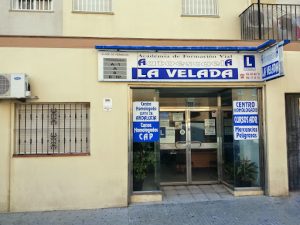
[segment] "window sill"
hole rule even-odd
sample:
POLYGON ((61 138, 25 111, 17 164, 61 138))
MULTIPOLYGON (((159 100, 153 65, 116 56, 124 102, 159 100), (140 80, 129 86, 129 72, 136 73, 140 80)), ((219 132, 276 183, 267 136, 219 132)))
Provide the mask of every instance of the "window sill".
POLYGON ((38 13, 54 13, 54 10, 24 10, 12 9, 8 11, 13 12, 24 12, 29 13, 27 12, 38 13))
POLYGON ((13 158, 29 158, 50 157, 66 157, 83 156, 90 156, 90 153, 71 153, 66 154, 17 154, 19 155, 15 154, 14 153, 13 158))
POLYGON ((181 17, 199 17, 214 18, 220 18, 220 16, 218 15, 194 15, 182 14, 181 17))
POLYGON ((114 15, 114 13, 112 12, 99 12, 85 11, 72 11, 72 13, 79 14, 95 14, 110 15, 114 15))

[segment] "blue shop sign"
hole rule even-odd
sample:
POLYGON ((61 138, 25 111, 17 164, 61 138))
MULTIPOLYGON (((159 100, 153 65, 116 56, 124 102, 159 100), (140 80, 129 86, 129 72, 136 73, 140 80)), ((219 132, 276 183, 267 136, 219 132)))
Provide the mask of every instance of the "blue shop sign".
POLYGON ((255 140, 259 138, 259 127, 258 106, 257 101, 233 101, 233 122, 234 128, 233 126, 234 134, 234 140, 255 140))
POLYGON ((133 142, 155 142, 159 141, 160 134, 159 119, 159 106, 158 102, 146 102, 142 101, 144 102, 133 102, 133 142))

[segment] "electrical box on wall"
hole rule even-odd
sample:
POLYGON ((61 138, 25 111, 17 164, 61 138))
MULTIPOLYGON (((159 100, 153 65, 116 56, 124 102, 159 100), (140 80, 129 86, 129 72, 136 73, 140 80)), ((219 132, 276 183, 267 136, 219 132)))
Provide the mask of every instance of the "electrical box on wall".
POLYGON ((26 98, 31 96, 30 87, 28 77, 28 75, 24 74, 0 74, 0 99, 11 98, 26 98))

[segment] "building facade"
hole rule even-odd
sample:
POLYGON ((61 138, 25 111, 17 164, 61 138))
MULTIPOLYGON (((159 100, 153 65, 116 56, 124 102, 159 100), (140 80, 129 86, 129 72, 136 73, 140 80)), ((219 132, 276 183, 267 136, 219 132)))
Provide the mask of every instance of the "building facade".
POLYGON ((143 201, 163 201, 162 186, 222 183, 235 195, 252 195, 287 196, 289 191, 300 189, 299 146, 299 106, 300 80, 298 73, 300 26, 300 6, 291 1, 266 1, 259 7, 253 2, 246 0, 234 0, 230 6, 226 0, 171 0, 149 2, 138 0, 128 2, 116 0, 67 1, 45 0, 8 0, 0 4, 1 19, 0 32, 0 150, 2 154, 0 158, 0 210, 5 212, 100 208, 126 206, 132 202, 143 201), (282 49, 279 69, 266 67, 261 58, 269 58, 275 48, 282 49), (22 74, 27 74, 31 86, 20 95, 14 96, 13 84, 26 79, 22 74), (148 122, 142 118, 153 109, 157 120, 148 122), (270 76, 278 72, 281 77, 274 79, 261 79, 265 69, 270 76), (279 42, 284 39, 292 39, 284 48, 279 42), (149 140, 150 134, 159 135, 154 141, 149 140), (244 130, 238 138, 238 130, 246 127, 249 131, 244 130), (245 109, 252 110, 250 114, 238 112, 245 109), (148 130, 147 125, 153 130, 159 130, 159 134, 148 130), (148 139, 138 139, 146 133, 148 139), (157 122, 159 127, 150 127, 157 122), (242 104, 252 104, 248 108, 242 104))

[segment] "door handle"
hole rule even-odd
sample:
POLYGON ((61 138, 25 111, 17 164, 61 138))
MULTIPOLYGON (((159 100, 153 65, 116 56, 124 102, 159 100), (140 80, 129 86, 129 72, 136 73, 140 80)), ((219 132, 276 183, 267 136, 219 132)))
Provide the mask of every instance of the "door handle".
POLYGON ((199 147, 201 147, 202 143, 203 142, 197 141, 191 141, 191 145, 194 144, 199 144, 199 147))
POLYGON ((178 145, 179 144, 185 144, 185 148, 187 146, 187 142, 185 141, 176 141, 175 143, 175 147, 178 148, 179 148, 178 145))

